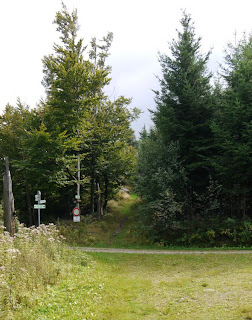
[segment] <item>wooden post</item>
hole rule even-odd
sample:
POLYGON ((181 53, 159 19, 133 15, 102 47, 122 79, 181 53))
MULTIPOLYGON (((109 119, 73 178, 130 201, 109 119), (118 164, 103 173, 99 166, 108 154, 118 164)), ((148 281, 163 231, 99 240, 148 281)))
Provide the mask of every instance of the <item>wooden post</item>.
MULTIPOLYGON (((80 198, 80 154, 78 151, 77 156, 77 194, 79 200, 80 198)), ((80 208, 80 205, 78 201, 77 203, 77 207, 80 208)))
POLYGON ((4 203, 4 226, 6 227, 6 231, 8 231, 12 237, 14 234, 14 199, 12 189, 12 182, 10 173, 9 168, 9 161, 7 156, 4 160, 5 160, 5 172, 3 178, 3 183, 4 203))
POLYGON ((103 214, 102 207, 102 195, 100 187, 100 182, 98 178, 97 180, 97 219, 100 220, 101 220, 103 214))

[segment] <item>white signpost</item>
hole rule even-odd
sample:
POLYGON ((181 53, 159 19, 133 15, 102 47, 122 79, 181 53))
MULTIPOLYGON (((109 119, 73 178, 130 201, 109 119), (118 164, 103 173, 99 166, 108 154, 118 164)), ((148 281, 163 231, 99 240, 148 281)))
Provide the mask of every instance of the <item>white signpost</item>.
POLYGON ((46 207, 46 205, 42 204, 34 204, 34 209, 45 209, 46 207))
POLYGON ((35 201, 39 202, 37 203, 39 204, 34 204, 34 209, 37 209, 38 211, 38 226, 40 226, 40 209, 46 209, 46 204, 45 206, 46 200, 41 200, 41 191, 38 190, 36 195, 35 196, 35 201))

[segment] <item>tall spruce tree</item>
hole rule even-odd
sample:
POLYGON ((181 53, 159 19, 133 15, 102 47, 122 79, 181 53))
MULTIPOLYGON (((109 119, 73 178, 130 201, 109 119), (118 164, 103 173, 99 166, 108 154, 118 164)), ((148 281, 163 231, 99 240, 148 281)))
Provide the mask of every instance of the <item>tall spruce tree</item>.
POLYGON ((215 114, 215 119, 212 125, 215 140, 216 150, 214 165, 218 178, 224 188, 224 193, 228 196, 226 202, 228 205, 224 210, 230 215, 244 216, 251 212, 252 202, 252 190, 251 186, 252 174, 252 79, 252 35, 245 37, 235 45, 230 44, 226 52, 225 60, 226 64, 223 68, 223 77, 225 81, 225 85, 219 92, 218 107, 215 114))
POLYGON ((168 144, 172 141, 179 143, 179 155, 188 176, 188 185, 190 189, 199 191, 206 185, 208 178, 208 156, 211 143, 211 132, 210 128, 211 114, 211 100, 210 81, 211 75, 207 70, 207 64, 210 52, 204 55, 200 52, 201 46, 201 38, 196 38, 194 26, 190 15, 184 11, 181 21, 182 31, 178 31, 178 39, 172 41, 170 46, 171 56, 164 54, 159 54, 159 59, 163 76, 159 79, 161 90, 155 92, 156 95, 155 100, 157 108, 153 115, 153 119, 157 129, 160 133, 164 143, 168 144))

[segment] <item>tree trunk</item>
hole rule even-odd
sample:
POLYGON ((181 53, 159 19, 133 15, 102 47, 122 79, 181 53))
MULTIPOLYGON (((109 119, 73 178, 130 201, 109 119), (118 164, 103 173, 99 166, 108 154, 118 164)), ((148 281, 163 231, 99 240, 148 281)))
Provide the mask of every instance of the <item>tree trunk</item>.
POLYGON ((9 161, 7 156, 5 159, 5 172, 3 177, 4 195, 4 226, 6 227, 6 231, 8 231, 12 237, 13 235, 14 237, 14 199, 12 191, 12 184, 11 177, 9 169, 9 161))
POLYGON ((101 220, 103 214, 102 207, 102 195, 100 187, 100 182, 98 178, 97 179, 97 219, 100 220, 101 220))
POLYGON ((242 215, 244 221, 246 218, 246 196, 244 192, 242 202, 242 215))
POLYGON ((107 210, 108 196, 108 191, 109 181, 107 177, 105 177, 105 187, 104 198, 105 196, 103 207, 103 213, 105 214, 107 210))
POLYGON ((31 227, 34 223, 35 225, 34 218, 31 202, 30 193, 29 186, 26 182, 26 196, 28 209, 29 217, 29 224, 31 227))
POLYGON ((92 152, 92 158, 91 169, 90 186, 90 206, 91 214, 94 214, 95 210, 95 185, 94 168, 94 156, 92 152))
POLYGON ((94 184, 94 177, 91 176, 90 183, 90 206, 91 214, 94 214, 94 202, 95 198, 94 195, 95 191, 94 184))

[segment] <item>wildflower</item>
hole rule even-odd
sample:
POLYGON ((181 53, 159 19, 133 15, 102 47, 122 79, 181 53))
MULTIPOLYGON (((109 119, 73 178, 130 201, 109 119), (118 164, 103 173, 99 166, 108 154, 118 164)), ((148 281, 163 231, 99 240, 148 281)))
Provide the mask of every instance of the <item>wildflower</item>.
POLYGON ((18 254, 19 256, 21 253, 18 249, 12 248, 11 248, 6 251, 6 252, 10 254, 12 254, 12 258, 16 258, 18 254))

